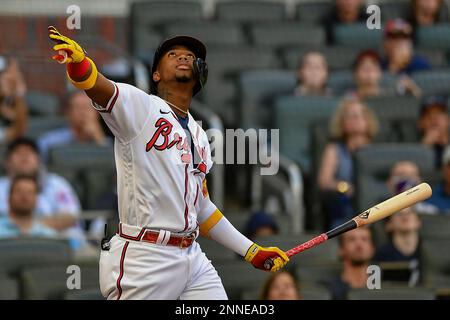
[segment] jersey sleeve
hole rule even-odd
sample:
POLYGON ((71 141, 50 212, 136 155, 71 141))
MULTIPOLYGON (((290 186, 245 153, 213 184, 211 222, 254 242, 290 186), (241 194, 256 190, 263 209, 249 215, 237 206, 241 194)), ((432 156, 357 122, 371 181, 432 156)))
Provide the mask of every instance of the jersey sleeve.
POLYGON ((118 141, 124 143, 128 142, 138 135, 144 126, 149 116, 151 100, 150 96, 143 91, 133 86, 123 83, 117 83, 113 82, 115 90, 113 95, 110 99, 106 106, 101 106, 93 101, 93 106, 101 115, 103 119, 110 129, 118 141))

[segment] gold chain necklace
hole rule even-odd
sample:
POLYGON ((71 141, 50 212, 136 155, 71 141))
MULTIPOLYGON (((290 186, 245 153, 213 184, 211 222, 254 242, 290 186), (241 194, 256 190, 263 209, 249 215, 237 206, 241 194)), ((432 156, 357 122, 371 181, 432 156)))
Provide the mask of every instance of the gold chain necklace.
POLYGON ((164 99, 163 100, 172 107, 176 109, 186 115, 188 115, 188 112, 183 110, 180 108, 176 106, 170 102, 164 99))

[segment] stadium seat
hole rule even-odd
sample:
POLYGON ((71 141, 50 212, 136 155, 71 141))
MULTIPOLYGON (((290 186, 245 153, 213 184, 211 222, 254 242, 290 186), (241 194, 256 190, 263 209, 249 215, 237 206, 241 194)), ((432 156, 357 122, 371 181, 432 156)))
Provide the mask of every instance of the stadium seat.
POLYGON ((130 10, 130 19, 133 32, 134 34, 136 26, 141 26, 148 27, 154 25, 160 25, 169 21, 190 20, 197 20, 202 19, 203 15, 202 7, 200 2, 187 0, 183 1, 169 0, 167 1, 150 1, 132 2, 130 10))
POLYGON ((420 254, 423 272, 424 284, 433 287, 439 287, 445 285, 450 286, 450 255, 448 249, 450 245, 450 238, 448 234, 444 235, 440 235, 423 237, 421 243, 420 254), (446 279, 446 284, 441 280, 446 279))
POLYGON ((421 288, 383 288, 383 286, 380 290, 376 289, 371 290, 365 289, 351 289, 347 296, 349 300, 435 300, 435 295, 433 291, 429 289, 421 288))
POLYGON ((321 53, 325 56, 328 66, 328 67, 331 72, 337 70, 351 70, 354 60, 359 52, 359 50, 353 48, 338 46, 316 47, 307 46, 309 47, 290 47, 282 50, 282 54, 284 61, 285 67, 292 70, 296 70, 299 66, 300 61, 306 53, 313 51, 317 51, 321 53))
POLYGON ((285 10, 285 5, 282 3, 268 2, 240 1, 232 0, 230 1, 218 2, 216 6, 216 15, 219 20, 227 20, 244 23, 247 22, 281 20, 285 19, 286 15, 285 10))
POLYGON ((276 113, 276 128, 280 128, 280 153, 290 158, 300 164, 304 172, 310 172, 310 153, 311 149, 310 142, 310 128, 314 122, 320 119, 326 119, 330 117, 339 102, 338 98, 332 97, 304 97, 289 96, 278 98, 275 103, 276 113))
POLYGON ((269 46, 277 48, 290 47, 294 45, 299 46, 304 46, 308 47, 313 46, 320 46, 325 45, 326 42, 324 29, 320 26, 311 25, 292 22, 275 23, 271 23, 257 24, 251 25, 250 32, 252 40, 255 45, 269 46))
POLYGON ((412 78, 422 90, 423 95, 450 95, 450 69, 441 69, 439 70, 421 71, 413 73, 412 78))
POLYGON ((241 127, 246 128, 268 128, 273 127, 273 101, 277 96, 290 94, 294 91, 297 80, 294 72, 282 70, 253 70, 240 73, 239 79, 239 89, 241 100, 241 127))
POLYGON ((335 45, 346 46, 363 49, 370 48, 377 49, 381 47, 382 39, 382 34, 381 30, 376 29, 372 30, 368 29, 365 23, 346 24, 338 25, 334 26, 334 33, 335 45))
POLYGON ((67 265, 49 265, 45 267, 37 268, 27 268, 22 271, 21 276, 23 285, 24 299, 30 300, 55 299, 63 299, 67 294, 73 290, 75 290, 81 293, 86 289, 98 289, 99 284, 98 279, 98 268, 87 269, 80 266, 80 288, 68 288, 68 284, 76 284, 76 280, 69 278, 76 273, 68 269, 69 264, 67 265), (87 281, 96 277, 96 281, 87 281))
POLYGON ((387 2, 384 2, 379 4, 381 13, 381 18, 383 23, 389 20, 397 18, 401 18, 405 20, 409 19, 410 9, 410 3, 406 1, 391 1, 387 2))
POLYGON ((332 7, 331 1, 314 1, 304 2, 302 1, 296 5, 296 19, 303 23, 309 23, 320 24, 329 12, 332 7))
POLYGON ((436 24, 431 26, 427 26, 419 27, 416 34, 417 45, 422 48, 437 49, 450 50, 450 26, 446 23, 442 23, 440 24, 436 24))
POLYGON ((1 273, 3 274, 0 274, 0 300, 16 300, 20 298, 19 293, 19 283, 14 278, 10 277, 9 277, 5 274, 1 273))
MULTIPOLYGON (((301 266, 322 265, 326 265, 336 263, 338 258, 338 245, 337 241, 329 241, 309 250, 305 251, 295 257, 295 263, 301 266)), ((319 233, 315 234, 311 233, 312 234, 304 234, 300 235, 286 234, 256 238, 255 242, 262 246, 275 246, 286 251, 291 249, 319 235, 319 233)))
POLYGON ((182 34, 188 35, 196 37, 204 42, 208 49, 214 46, 235 45, 244 45, 247 41, 241 27, 235 23, 228 21, 202 22, 195 21, 193 22, 180 22, 176 24, 169 24, 164 27, 164 33, 166 37, 182 34))
POLYGON ((58 114, 59 110, 59 99, 55 96, 51 94, 46 92, 36 91, 30 91, 26 94, 26 102, 29 112, 30 116, 54 116, 58 114))
POLYGON ((72 290, 65 295, 64 299, 67 300, 105 300, 99 288, 92 288, 94 289, 78 290, 72 290))
POLYGON ((446 68, 448 65, 446 57, 446 53, 445 50, 432 49, 424 48, 419 48, 415 49, 415 54, 416 54, 423 57, 429 61, 433 68, 446 68))
POLYGON ((402 160, 408 160, 417 164, 423 177, 426 177, 428 173, 432 172, 434 167, 434 155, 433 150, 422 145, 418 144, 394 144, 373 144, 358 150, 355 155, 356 187, 356 197, 358 210, 362 211, 372 206, 388 196, 386 181, 392 166, 396 162, 402 160))
POLYGON ((296 273, 298 277, 300 284, 305 283, 303 282, 312 283, 318 285, 328 285, 334 279, 338 277, 341 272, 342 268, 341 263, 323 264, 320 265, 302 266, 300 262, 299 265, 296 269, 296 273))
POLYGON ((50 150, 49 155, 49 163, 51 167, 64 166, 65 168, 80 169, 90 167, 95 167, 100 170, 106 167, 107 168, 114 167, 114 155, 112 147, 103 147, 93 144, 73 144, 65 146, 57 147, 50 150))
POLYGON ((353 89, 354 84, 353 75, 351 71, 349 70, 339 70, 333 72, 329 74, 329 78, 328 79, 327 84, 335 95, 342 95, 346 93, 350 90, 353 89))
POLYGON ((66 241, 46 239, 36 238, 17 238, 13 239, 8 239, 0 240, 0 252, 3 252, 0 256, 0 270, 10 274, 15 275, 22 269, 26 267, 39 266, 45 266, 59 263, 62 264, 68 264, 71 258, 71 251, 69 245, 66 241))
POLYGON ((445 214, 420 214, 420 218, 422 222, 422 226, 420 230, 421 235, 423 238, 436 237, 446 236, 450 234, 450 216, 445 214))
POLYGON ((228 263, 215 263, 214 267, 217 271, 221 279, 227 293, 229 299, 241 299, 242 291, 260 288, 261 284, 266 280, 268 273, 264 272, 257 272, 253 266, 243 260, 240 260, 228 263))
POLYGON ((67 127, 67 121, 64 117, 60 116, 41 116, 39 117, 30 117, 28 121, 27 130, 25 135, 34 139, 38 138, 49 131, 60 128, 67 127))

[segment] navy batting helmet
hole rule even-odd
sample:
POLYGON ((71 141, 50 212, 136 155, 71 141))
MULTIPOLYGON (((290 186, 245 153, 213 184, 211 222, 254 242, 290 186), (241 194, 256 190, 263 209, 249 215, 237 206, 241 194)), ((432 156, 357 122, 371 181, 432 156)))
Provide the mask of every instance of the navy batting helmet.
POLYGON ((167 39, 163 41, 155 52, 152 67, 151 87, 150 89, 152 94, 157 94, 157 83, 153 79, 153 74, 156 70, 159 62, 164 54, 173 47, 179 45, 184 46, 193 52, 196 58, 193 64, 193 72, 197 82, 193 90, 193 97, 203 88, 207 81, 208 69, 207 65, 205 61, 206 57, 206 48, 204 44, 199 40, 193 37, 187 36, 174 36, 174 37, 167 39))

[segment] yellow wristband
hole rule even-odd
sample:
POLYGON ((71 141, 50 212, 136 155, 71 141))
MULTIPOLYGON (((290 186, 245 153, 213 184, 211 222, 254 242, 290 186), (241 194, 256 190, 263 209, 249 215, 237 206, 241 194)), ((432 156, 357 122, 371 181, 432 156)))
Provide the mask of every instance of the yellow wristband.
POLYGON ((86 90, 88 90, 92 88, 95 84, 98 76, 98 72, 97 68, 95 64, 90 58, 86 57, 86 59, 90 62, 91 68, 91 73, 87 79, 83 81, 79 82, 75 81, 70 77, 68 73, 67 74, 68 79, 72 82, 73 85, 79 89, 86 90))
POLYGON ((261 247, 255 243, 253 243, 249 248, 244 258, 248 262, 252 261, 253 259, 256 255, 260 249, 261 247))

